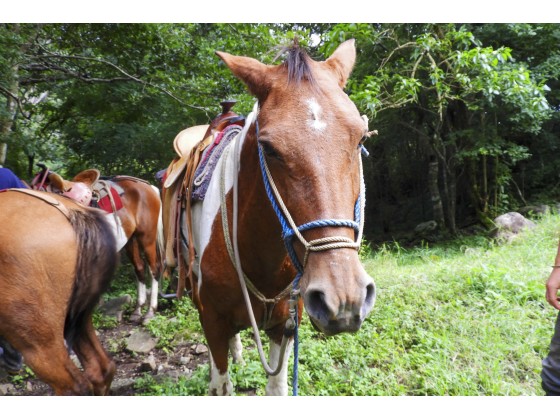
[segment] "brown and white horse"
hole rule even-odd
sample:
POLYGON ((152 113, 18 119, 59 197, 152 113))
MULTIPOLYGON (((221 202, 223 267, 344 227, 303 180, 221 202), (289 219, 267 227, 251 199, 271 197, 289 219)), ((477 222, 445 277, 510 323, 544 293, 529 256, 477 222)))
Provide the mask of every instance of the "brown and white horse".
POLYGON ((21 357, 37 376, 51 386, 57 395, 107 395, 117 367, 100 344, 92 323, 92 313, 100 297, 108 288, 118 261, 114 236, 101 211, 81 206, 69 199, 52 194, 20 189, 10 189, 0 192, 0 341, 3 348, 4 365, 16 370, 21 367, 21 357), (83 371, 70 359, 68 349, 73 349, 80 361, 83 371))
POLYGON ((84 204, 89 205, 90 200, 100 188, 109 189, 113 183, 122 189, 122 193, 117 199, 121 202, 115 213, 106 213, 106 217, 112 227, 117 240, 117 246, 118 250, 124 249, 133 266, 137 281, 137 292, 138 296, 136 307, 130 317, 131 321, 135 322, 142 319, 142 309, 148 302, 148 308, 143 318, 144 324, 153 318, 158 306, 159 281, 162 271, 164 255, 163 248, 162 207, 159 189, 145 181, 131 176, 116 176, 99 180, 99 172, 95 169, 88 169, 77 174, 71 181, 65 180, 56 173, 50 172, 46 177, 41 173, 35 178, 48 180, 48 184, 43 182, 32 182, 33 189, 44 189, 71 197, 84 204), (146 267, 151 281, 150 299, 147 303, 146 267))
POLYGON ((250 326, 264 330, 270 339, 270 367, 262 361, 269 376, 266 395, 287 395, 287 369, 291 338, 285 327, 290 324, 290 309, 297 312, 298 323, 304 306, 313 325, 327 335, 357 331, 375 303, 375 284, 360 262, 358 252, 363 226, 364 187, 361 163, 361 144, 367 132, 367 123, 343 90, 354 64, 356 55, 354 40, 342 43, 326 61, 314 61, 298 46, 287 49, 287 61, 277 66, 266 65, 254 59, 221 52, 216 53, 258 100, 241 133, 225 150, 210 181, 206 198, 192 204, 192 226, 181 225, 184 231, 191 229, 196 258, 193 269, 192 299, 197 307, 210 351, 211 375, 209 391, 213 395, 229 395, 234 389, 228 375, 228 348, 235 361, 240 359, 239 331, 250 326))

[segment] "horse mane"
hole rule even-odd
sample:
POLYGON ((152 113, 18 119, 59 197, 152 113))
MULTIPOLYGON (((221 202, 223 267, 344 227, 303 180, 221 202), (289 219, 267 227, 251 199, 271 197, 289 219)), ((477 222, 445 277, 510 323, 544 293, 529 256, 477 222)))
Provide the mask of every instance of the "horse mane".
POLYGON ((283 64, 287 68, 288 74, 288 83, 300 84, 302 80, 307 80, 313 87, 317 86, 310 64, 311 59, 307 53, 306 50, 299 46, 297 38, 294 40, 292 45, 284 47, 279 52, 278 56, 286 54, 287 57, 283 64))

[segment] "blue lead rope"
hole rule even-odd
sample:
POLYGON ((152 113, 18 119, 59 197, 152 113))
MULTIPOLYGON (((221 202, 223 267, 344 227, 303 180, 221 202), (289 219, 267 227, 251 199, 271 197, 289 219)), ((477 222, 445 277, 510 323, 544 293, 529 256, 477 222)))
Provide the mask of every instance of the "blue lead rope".
MULTIPOLYGON (((292 318, 294 330, 294 356, 292 385, 293 391, 293 396, 298 396, 298 367, 299 351, 298 328, 299 330, 298 314, 299 282, 303 274, 304 268, 296 255, 293 243, 295 232, 290 226, 278 204, 265 169, 265 159, 262 148, 259 144, 258 149, 260 167, 267 196, 277 216, 282 228, 282 237, 289 256, 297 272, 292 284, 292 291, 290 297, 290 315, 292 318)), ((354 214, 354 221, 334 219, 322 219, 306 223, 297 227, 297 231, 301 232, 315 228, 326 227, 349 227, 354 229, 357 234, 360 230, 361 209, 359 196, 355 203, 354 214)), ((362 155, 367 156, 370 155, 362 144, 361 149, 362 155)), ((258 120, 256 120, 256 137, 259 138, 259 131, 258 120)))

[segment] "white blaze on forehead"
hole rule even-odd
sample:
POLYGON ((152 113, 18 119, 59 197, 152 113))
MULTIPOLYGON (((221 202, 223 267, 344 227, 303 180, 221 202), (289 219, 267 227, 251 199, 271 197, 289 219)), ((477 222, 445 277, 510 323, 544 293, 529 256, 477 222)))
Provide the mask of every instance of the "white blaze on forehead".
POLYGON ((315 130, 319 131, 323 131, 326 127, 326 123, 323 118, 322 107, 318 103, 315 98, 311 98, 306 101, 307 103, 310 115, 310 119, 308 120, 308 124, 315 130))

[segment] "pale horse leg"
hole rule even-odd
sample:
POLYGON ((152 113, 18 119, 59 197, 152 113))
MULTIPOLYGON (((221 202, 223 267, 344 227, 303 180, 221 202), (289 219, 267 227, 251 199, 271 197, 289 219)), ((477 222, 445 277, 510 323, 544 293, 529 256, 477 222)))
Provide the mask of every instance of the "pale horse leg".
POLYGON ((242 356, 242 351, 243 349, 241 341, 240 335, 238 332, 229 342, 229 348, 233 361, 233 363, 241 365, 244 365, 245 363, 242 356))
MULTIPOLYGON (((151 278, 150 301, 149 307, 147 312, 144 317, 143 324, 145 325, 154 317, 157 310, 158 303, 159 283, 155 277, 151 269, 148 269, 151 278)), ((146 297, 144 294, 144 302, 146 301, 146 297)), ((145 290, 145 284, 144 287, 145 290)))
MULTIPOLYGON (((265 388, 265 392, 267 396, 288 396, 288 361, 290 356, 293 339, 290 339, 286 347, 283 365, 278 375, 268 377, 268 382, 265 388)), ((270 342, 269 359, 270 368, 275 369, 278 365, 281 352, 281 346, 272 341, 270 342)))
MULTIPOLYGON (((232 395, 233 389, 233 385, 230 379, 228 371, 224 374, 220 374, 213 361, 211 352, 209 352, 210 370, 211 368, 209 391, 209 395, 232 395)), ((239 333, 229 340, 229 349, 234 363, 239 364, 245 364, 242 355, 242 345, 239 333)))
POLYGON ((147 292, 145 283, 141 282, 142 281, 137 280, 137 302, 136 307, 132 314, 131 313, 130 319, 132 322, 136 322, 140 320, 142 316, 142 312, 141 310, 146 301, 147 297, 147 292))
MULTIPOLYGON (((290 340, 285 350, 284 363, 278 375, 273 376, 269 376, 265 391, 266 395, 273 396, 288 396, 288 362, 291 352, 291 344, 294 340, 290 340)), ((233 386, 228 373, 220 374, 213 361, 210 351, 209 355, 211 374, 211 379, 209 388, 211 395, 232 395, 233 390, 233 386)), ((242 347, 239 334, 236 334, 229 342, 229 347, 234 363, 244 363, 241 354, 242 347)), ((275 369, 279 361, 281 350, 281 346, 271 341, 270 345, 269 356, 270 359, 269 363, 271 368, 275 369)))
POLYGON ((209 395, 220 396, 228 396, 232 395, 233 391, 233 385, 230 379, 229 374, 227 371, 223 374, 219 372, 214 363, 211 351, 209 353, 210 370, 210 374, 209 395))

